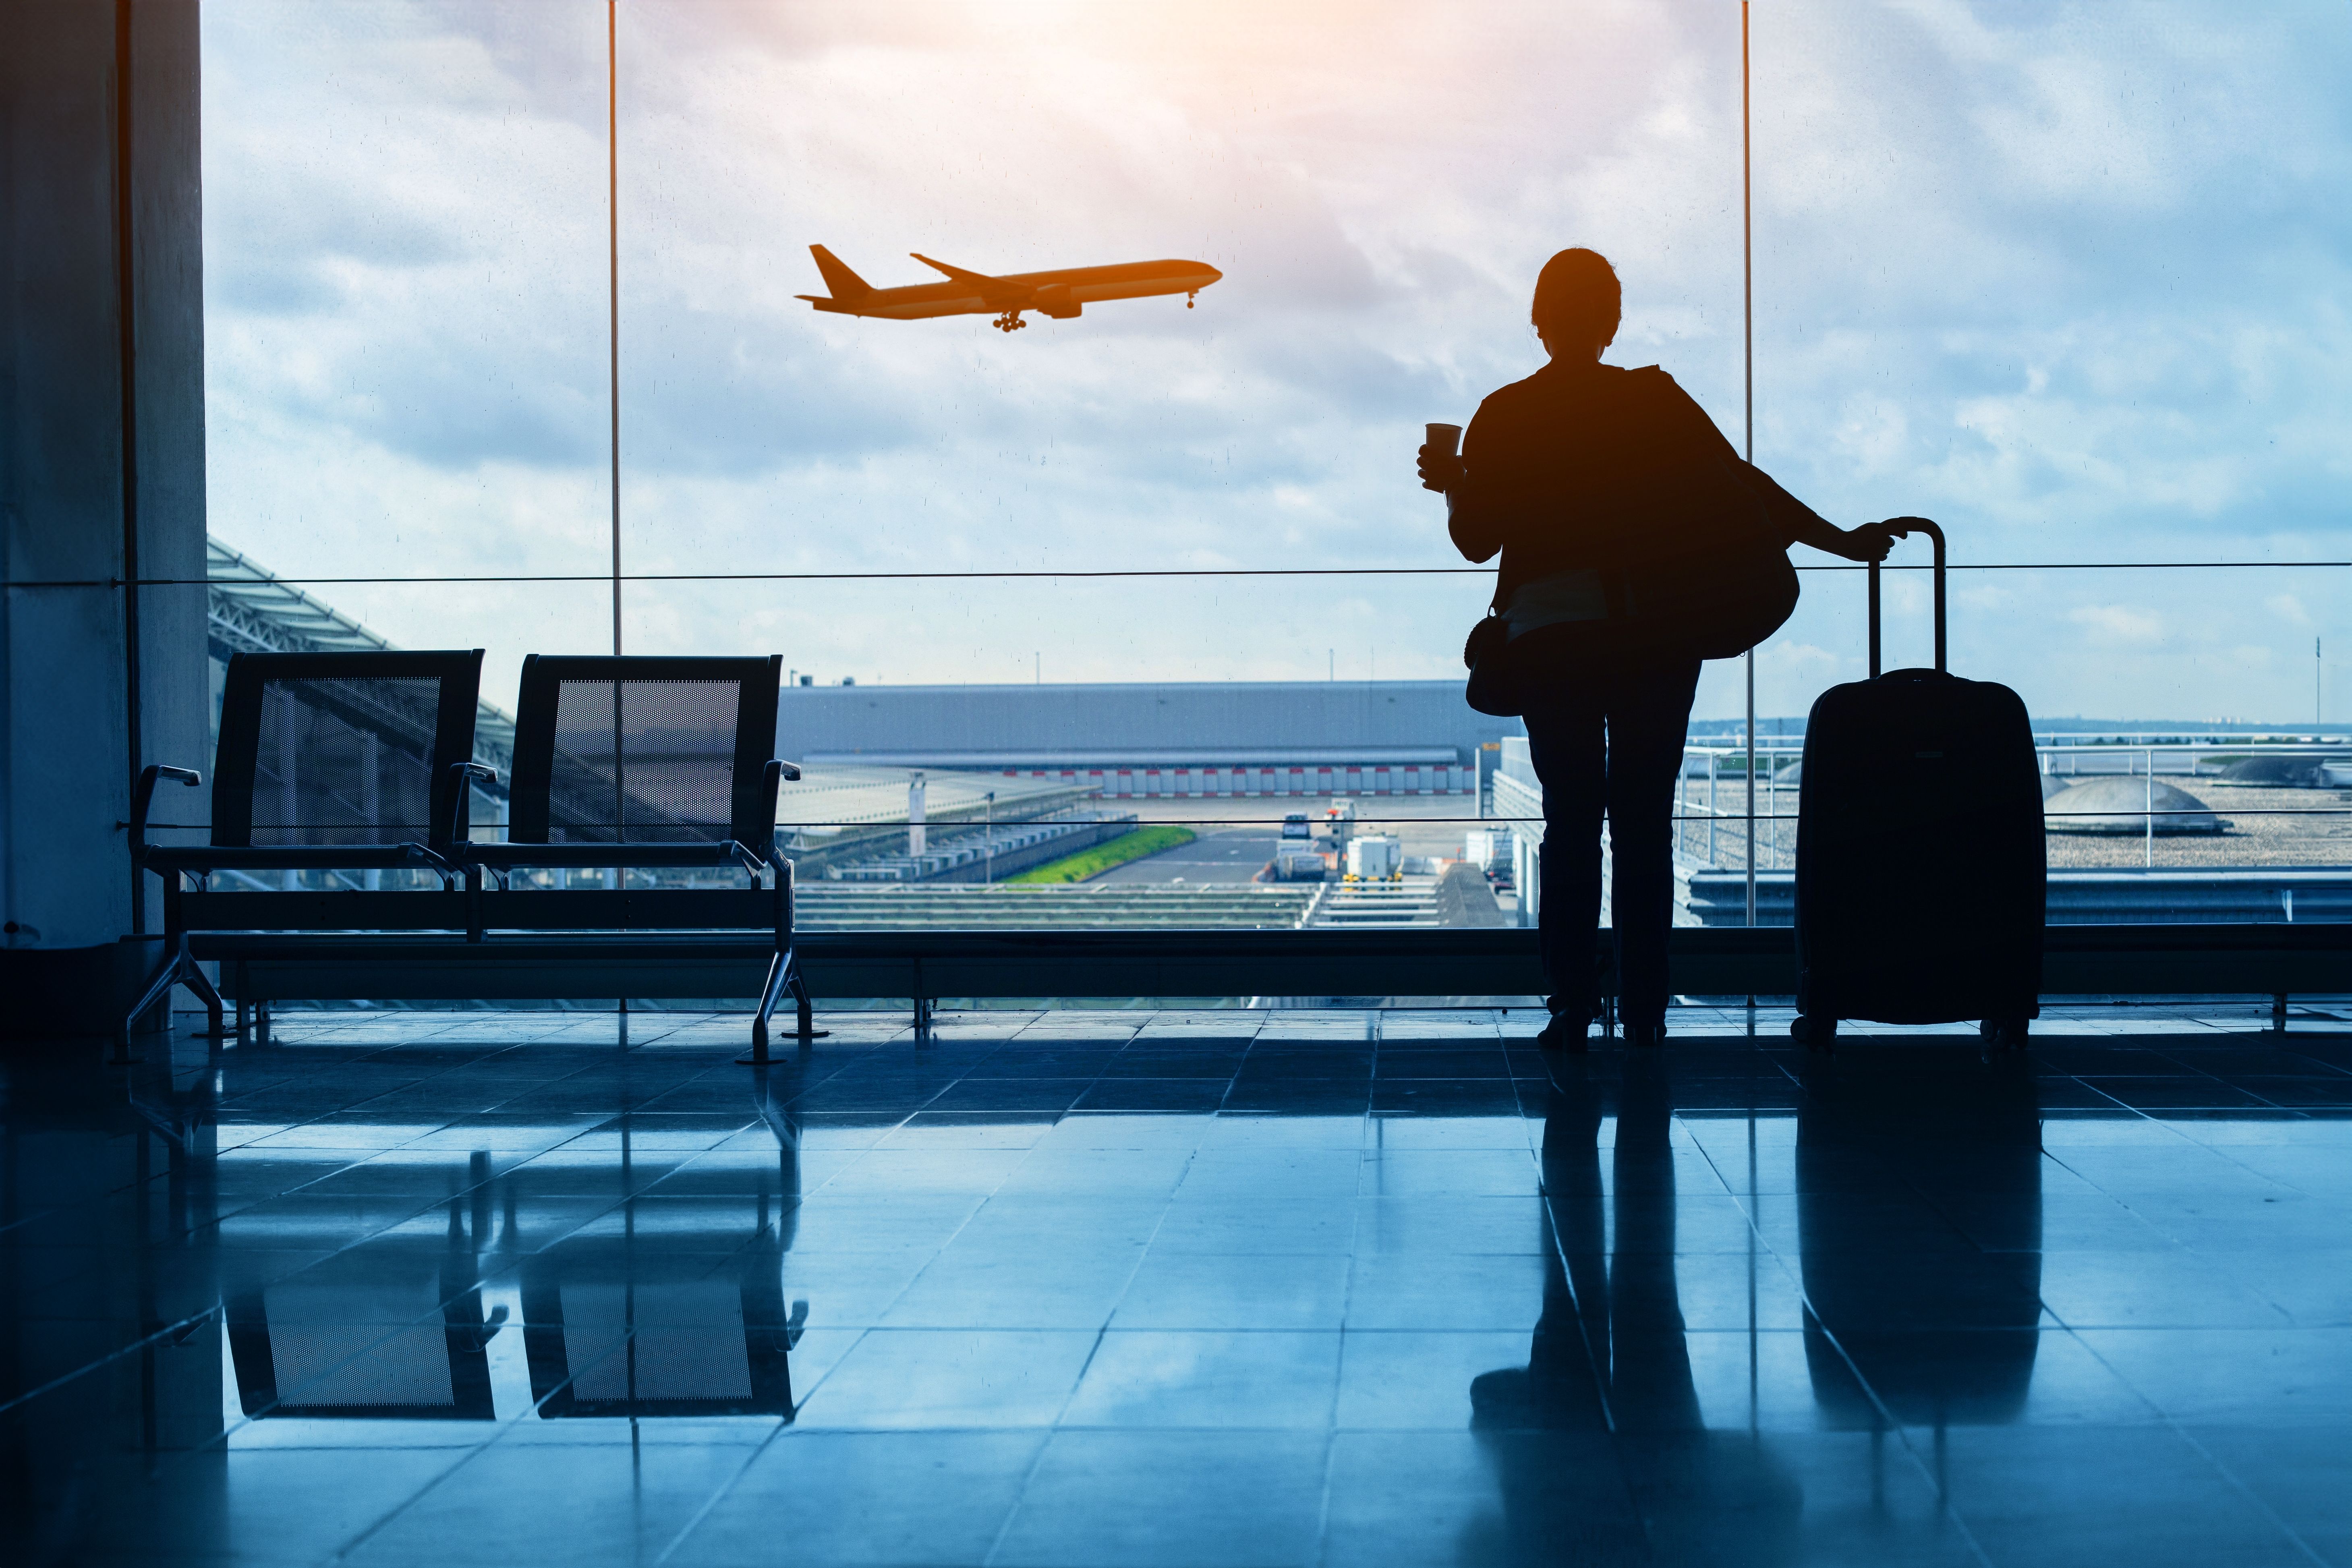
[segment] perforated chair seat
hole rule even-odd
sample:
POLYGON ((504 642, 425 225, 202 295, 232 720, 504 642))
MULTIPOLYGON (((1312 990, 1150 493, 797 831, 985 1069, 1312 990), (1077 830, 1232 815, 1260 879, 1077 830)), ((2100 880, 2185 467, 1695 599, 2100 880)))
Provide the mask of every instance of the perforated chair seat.
POLYGON ((205 846, 149 846, 142 858, 146 867, 160 873, 205 874, 217 869, 258 870, 425 868, 456 876, 462 868, 421 843, 412 841, 391 845, 233 847, 205 846))
POLYGON ((747 846, 730 839, 709 843, 672 845, 628 843, 618 845, 472 844, 463 847, 460 855, 467 863, 501 871, 528 867, 561 868, 688 868, 736 865, 756 875, 767 863, 767 858, 747 846))

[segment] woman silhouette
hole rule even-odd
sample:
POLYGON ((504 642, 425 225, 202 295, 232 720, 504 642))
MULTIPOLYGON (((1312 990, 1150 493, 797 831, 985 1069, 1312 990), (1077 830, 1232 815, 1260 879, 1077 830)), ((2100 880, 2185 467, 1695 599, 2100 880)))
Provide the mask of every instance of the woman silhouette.
POLYGON ((1800 542, 1856 562, 1884 559, 1892 539, 1880 528, 1838 529, 1741 459, 1699 406, 1658 369, 1630 371, 1599 363, 1620 326, 1622 288, 1608 260, 1588 248, 1556 254, 1537 279, 1530 319, 1551 359, 1540 371, 1486 397, 1468 428, 1459 458, 1427 445, 1419 453, 1423 487, 1447 495, 1451 538, 1471 562, 1501 556, 1494 604, 1513 642, 1537 629, 1570 628, 1544 638, 1539 668, 1525 672, 1525 721, 1547 819, 1538 907, 1551 1016, 1540 1043, 1580 1049, 1597 1009, 1601 818, 1611 822, 1618 989, 1629 1044, 1661 1043, 1667 996, 1666 937, 1672 917, 1672 800, 1701 658, 1664 641, 1614 636, 1610 622, 1624 613, 1629 573, 1668 574, 1704 547, 1696 521, 1684 529, 1659 497, 1725 472, 1782 548, 1800 542))

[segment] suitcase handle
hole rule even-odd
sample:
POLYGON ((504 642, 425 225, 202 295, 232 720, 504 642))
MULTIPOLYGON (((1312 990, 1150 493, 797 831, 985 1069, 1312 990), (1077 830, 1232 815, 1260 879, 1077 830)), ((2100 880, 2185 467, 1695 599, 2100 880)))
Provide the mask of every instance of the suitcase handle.
MULTIPOLYGON (((1937 524, 1923 517, 1893 518, 1873 525, 1899 539, 1916 532, 1925 532, 1933 544, 1933 619, 1935 668, 1939 673, 1947 670, 1947 625, 1946 607, 1947 547, 1945 535, 1937 524)), ((1869 676, 1874 679, 1881 672, 1881 592, 1879 563, 1868 563, 1868 619, 1869 676)))

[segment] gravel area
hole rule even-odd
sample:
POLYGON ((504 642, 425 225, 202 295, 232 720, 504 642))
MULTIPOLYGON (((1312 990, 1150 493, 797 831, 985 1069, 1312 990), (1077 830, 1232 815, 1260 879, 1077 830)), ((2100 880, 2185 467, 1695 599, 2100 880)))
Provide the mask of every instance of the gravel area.
MULTIPOLYGON (((2156 835, 2152 862, 2158 867, 2189 868, 2258 867, 2337 867, 2352 865, 2352 794, 2336 790, 2237 785, 2210 778, 2166 779, 2202 801, 2222 818, 2225 829, 2220 834, 2156 835), (2332 816, 2273 816, 2256 813, 2315 809, 2345 813, 2332 816)), ((2148 856, 2142 836, 2072 833, 2048 833, 2048 863, 2053 868, 2139 867, 2148 856)))

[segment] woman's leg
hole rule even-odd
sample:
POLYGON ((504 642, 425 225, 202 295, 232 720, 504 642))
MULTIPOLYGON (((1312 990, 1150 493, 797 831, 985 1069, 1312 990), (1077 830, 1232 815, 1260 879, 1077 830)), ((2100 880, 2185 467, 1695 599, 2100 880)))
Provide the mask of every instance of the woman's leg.
POLYGON ((1673 910, 1672 846, 1675 793, 1700 663, 1696 659, 1660 664, 1627 662, 1610 683, 1607 798, 1612 858, 1612 921, 1616 942, 1621 1007, 1629 1030, 1662 1025, 1667 1000, 1666 947, 1673 910))
POLYGON ((1525 714, 1531 760, 1542 787, 1546 830, 1540 861, 1539 910, 1540 945, 1553 1013, 1574 1021, 1590 1019, 1597 1011, 1596 948, 1601 888, 1600 831, 1606 790, 1603 709, 1595 683, 1563 679, 1544 703, 1525 714))

